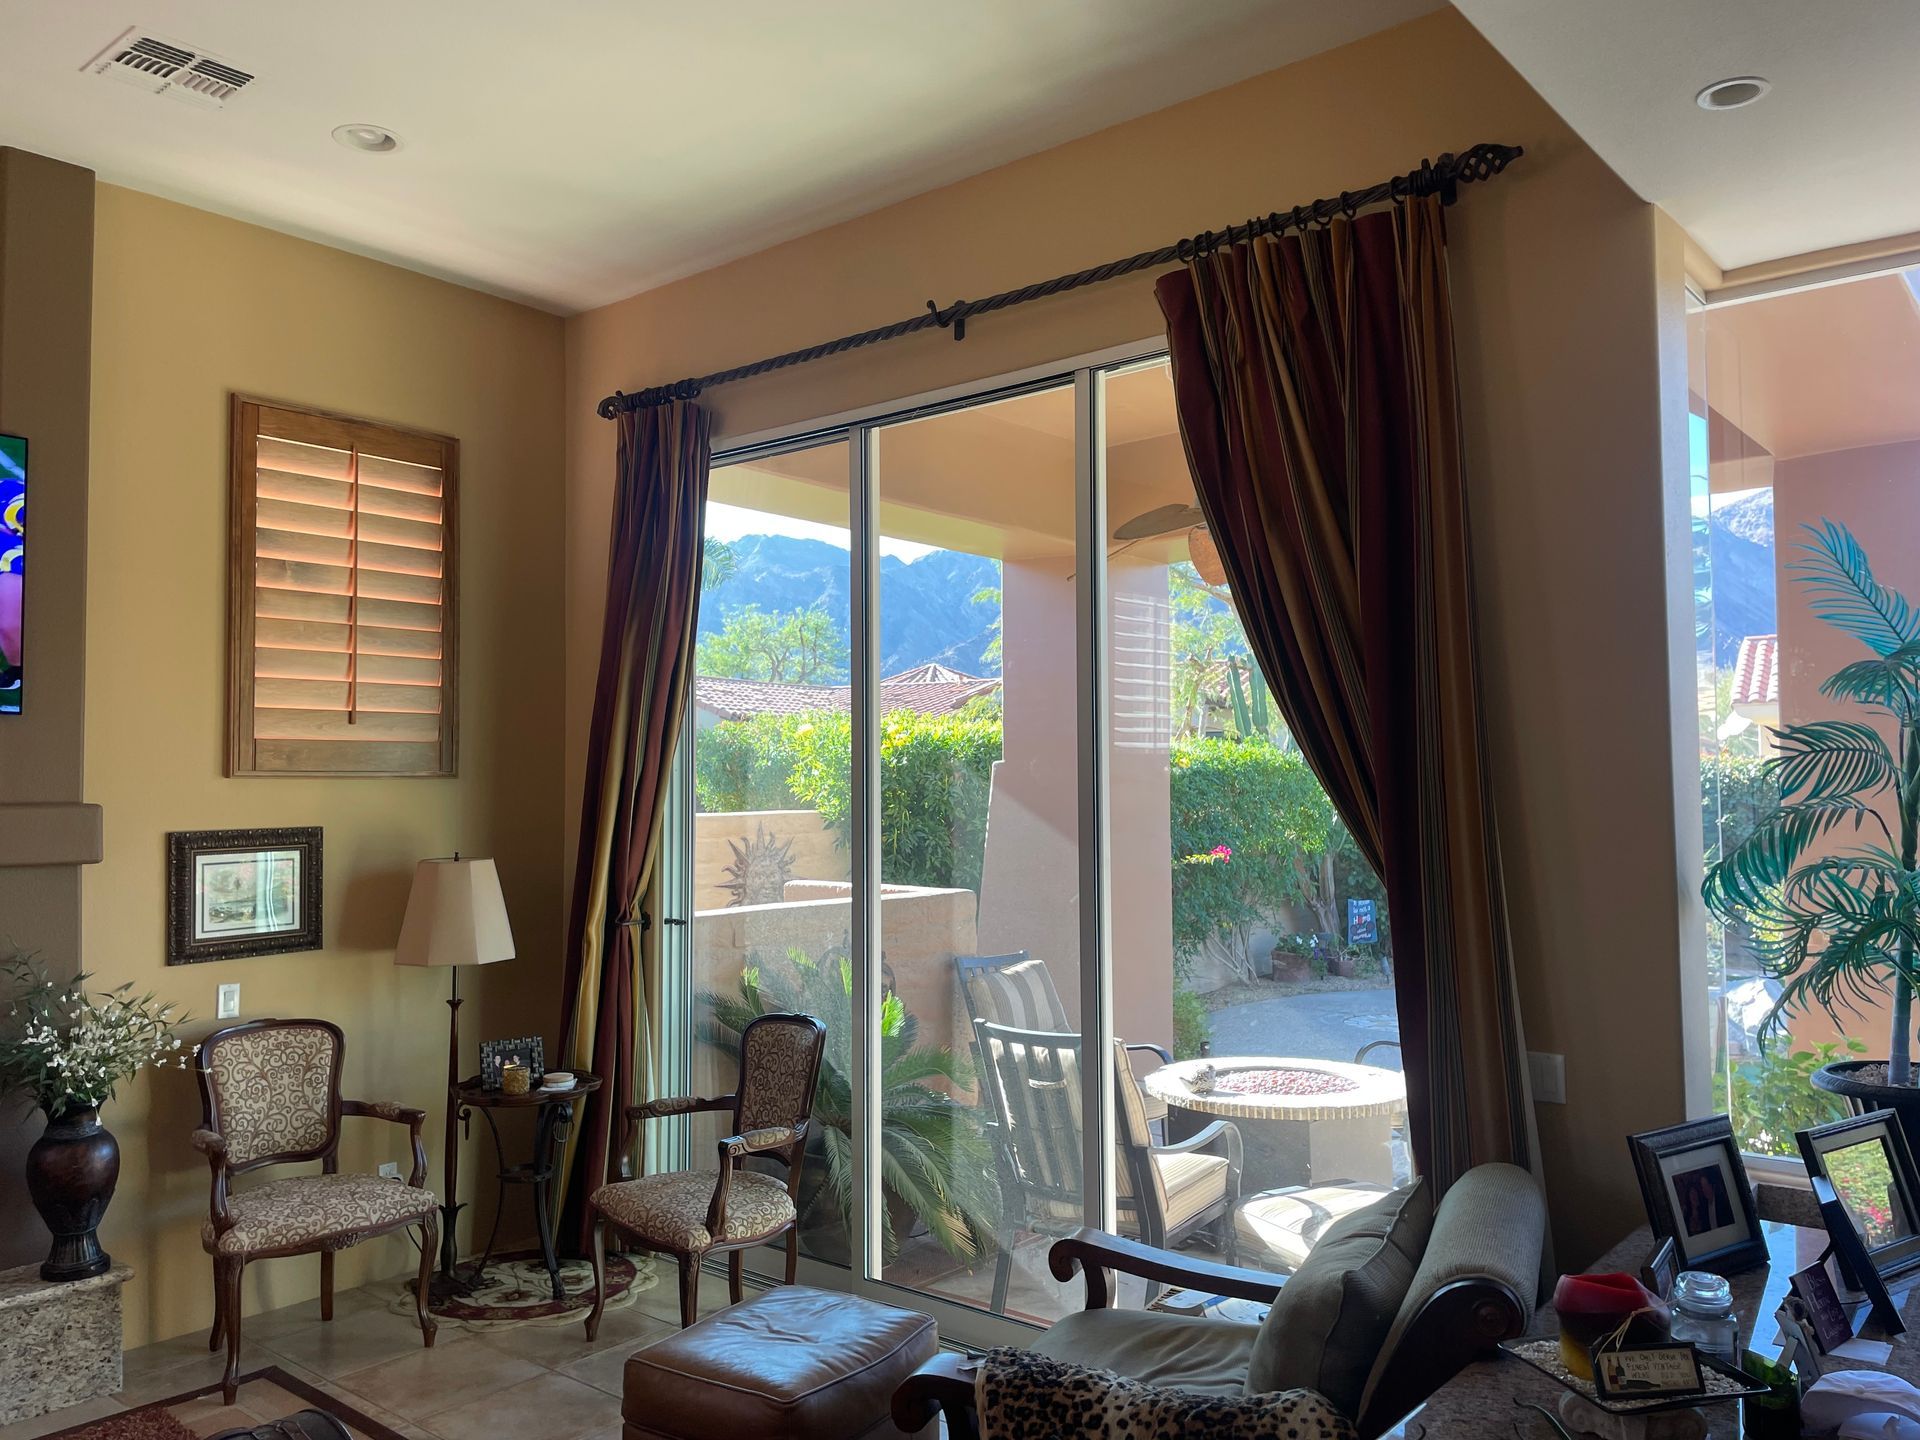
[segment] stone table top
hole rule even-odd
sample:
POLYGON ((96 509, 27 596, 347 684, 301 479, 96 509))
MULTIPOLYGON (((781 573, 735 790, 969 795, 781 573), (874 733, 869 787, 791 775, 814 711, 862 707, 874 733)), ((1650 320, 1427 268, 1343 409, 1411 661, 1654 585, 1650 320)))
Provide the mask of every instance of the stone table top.
MULTIPOLYGON (((1468 1366, 1383 1437, 1387 1440, 1478 1440, 1491 1434, 1513 1435, 1522 1440, 1552 1440, 1554 1431, 1536 1411, 1521 1408, 1517 1401, 1555 1407, 1564 1388, 1516 1358, 1504 1356, 1468 1366)), ((1775 1220, 1761 1221, 1770 1263, 1730 1277, 1741 1345, 1770 1359, 1779 1357, 1780 1344, 1773 1316, 1789 1291, 1790 1275, 1814 1263, 1826 1248, 1826 1233, 1775 1220)), ((1890 1339, 1870 1319, 1864 1302, 1849 1309, 1858 1336, 1890 1342, 1893 1351, 1884 1366, 1851 1359, 1834 1362, 1832 1368, 1881 1369, 1920 1385, 1920 1276, 1908 1275, 1887 1286, 1908 1327, 1906 1335, 1890 1339)), ((1623 1272, 1636 1275, 1653 1248, 1650 1229, 1642 1225, 1591 1266, 1589 1273, 1623 1272)), ((1736 1440, 1742 1433, 1737 1402, 1705 1406, 1711 1440, 1736 1440)), ((1538 1308, 1527 1333, 1531 1336, 1557 1336, 1559 1323, 1551 1304, 1538 1308)))
POLYGON ((60 1297, 123 1284, 133 1276, 133 1270, 129 1265, 115 1264, 102 1274, 73 1281, 51 1282, 41 1279, 38 1262, 0 1272, 0 1312, 32 1305, 60 1297))
POLYGON ((1304 1121, 1351 1119, 1398 1113, 1406 1107, 1405 1079, 1401 1072, 1363 1064, 1280 1056, 1235 1056, 1174 1062, 1143 1076, 1142 1085, 1151 1094, 1176 1107, 1235 1120, 1258 1119, 1304 1121), (1328 1091, 1302 1094, 1242 1092, 1222 1088, 1200 1094, 1192 1084, 1211 1065, 1216 1082, 1264 1071, 1302 1072, 1331 1078, 1339 1087, 1328 1091))

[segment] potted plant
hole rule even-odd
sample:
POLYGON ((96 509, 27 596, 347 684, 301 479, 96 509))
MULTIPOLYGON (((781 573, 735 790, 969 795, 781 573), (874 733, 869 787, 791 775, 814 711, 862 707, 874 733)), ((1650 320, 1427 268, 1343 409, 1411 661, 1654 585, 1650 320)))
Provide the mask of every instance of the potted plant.
POLYGON ((1759 817, 1748 835, 1706 873, 1702 896, 1714 915, 1751 925, 1755 958, 1784 988, 1762 1029, 1778 1027, 1783 1016, 1817 1006, 1836 1019, 1859 1000, 1892 995, 1888 1058, 1834 1061, 1811 1073, 1813 1087, 1897 1111, 1911 1140, 1920 1144, 1920 1090, 1912 1084, 1911 1041, 1916 938, 1920 938, 1920 678, 1920 615, 1906 598, 1875 580, 1865 551, 1847 528, 1830 520, 1808 530, 1801 557, 1787 567, 1808 597, 1814 616, 1862 643, 1869 653, 1821 682, 1822 695, 1858 706, 1877 723, 1838 719, 1780 726, 1775 735, 1777 753, 1764 767, 1779 791, 1779 808, 1759 817))
MULTIPOLYGON (((974 1111, 926 1082, 943 1079, 958 1090, 972 1088, 972 1065, 945 1047, 918 1045, 917 1022, 891 990, 882 999, 878 1064, 884 1253, 890 1259, 908 1234, 923 1226, 954 1259, 965 1264, 978 1258, 1000 1206, 992 1153, 974 1111)), ((851 962, 843 955, 830 955, 817 963, 800 951, 790 950, 779 972, 753 963, 743 969, 737 996, 702 995, 708 1015, 701 1038, 733 1049, 744 1026, 757 1015, 785 1011, 812 1014, 827 1025, 826 1044, 816 1090, 813 1133, 799 1200, 802 1224, 814 1255, 843 1263, 851 1224, 853 1182, 852 1123, 851 962)))
POLYGON ((104 993, 88 993, 84 974, 63 983, 52 980, 35 958, 18 953, 0 965, 10 989, 8 1018, 0 1033, 0 1092, 26 1091, 47 1115, 46 1129, 27 1152, 26 1178, 29 1197, 54 1238, 51 1253, 39 1272, 48 1281, 74 1280, 106 1272, 112 1261, 99 1245, 97 1230, 117 1183, 120 1153, 114 1136, 100 1123, 98 1112, 120 1083, 146 1067, 171 1063, 185 1069, 189 1059, 173 1029, 184 1020, 150 994, 133 995, 130 983, 104 993))

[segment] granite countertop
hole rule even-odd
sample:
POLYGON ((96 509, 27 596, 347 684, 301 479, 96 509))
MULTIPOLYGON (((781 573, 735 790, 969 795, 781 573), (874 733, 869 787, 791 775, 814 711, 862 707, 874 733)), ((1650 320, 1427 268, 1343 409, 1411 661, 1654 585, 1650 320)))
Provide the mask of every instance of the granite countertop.
POLYGON ((132 1277, 133 1271, 129 1265, 116 1264, 102 1274, 74 1281, 49 1282, 40 1278, 39 1265, 35 1263, 0 1272, 0 1312, 45 1300, 54 1292, 80 1292, 122 1284, 132 1277))
MULTIPOLYGON (((1504 1356, 1468 1366, 1428 1399, 1427 1403, 1385 1434, 1384 1440, 1482 1440, 1490 1434, 1514 1435, 1523 1440, 1551 1440, 1555 1432, 1541 1415, 1517 1402, 1530 1402, 1554 1409, 1565 1389, 1517 1358, 1504 1356)), ((1761 1222, 1771 1258, 1767 1265, 1730 1277, 1742 1346, 1774 1359, 1780 1348, 1773 1316, 1788 1291, 1791 1274, 1813 1263, 1826 1248, 1826 1232, 1770 1219, 1761 1222)), ((1856 1360, 1837 1361, 1833 1368, 1880 1368, 1920 1385, 1920 1276, 1906 1276, 1888 1286, 1908 1328, 1907 1334, 1892 1341, 1893 1352, 1884 1366, 1856 1360)), ((1643 1225, 1591 1266, 1590 1273, 1621 1271, 1636 1275, 1652 1249, 1651 1231, 1643 1225)), ((1738 1404, 1720 1403, 1704 1407, 1710 1440, 1736 1440, 1741 1434, 1738 1404)), ((1549 1303, 1536 1310, 1528 1335, 1557 1336, 1558 1318, 1549 1303)), ((1860 1305, 1851 1310, 1857 1334, 1869 1339, 1887 1339, 1860 1305)), ((1782 1213, 1781 1207, 1762 1204, 1762 1214, 1782 1213)))

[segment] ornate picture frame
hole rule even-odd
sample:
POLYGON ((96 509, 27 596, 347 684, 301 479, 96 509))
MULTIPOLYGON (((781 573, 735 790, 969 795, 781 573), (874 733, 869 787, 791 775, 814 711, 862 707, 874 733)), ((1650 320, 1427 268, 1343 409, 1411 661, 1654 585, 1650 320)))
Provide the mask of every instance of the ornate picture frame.
POLYGON ((501 1089, 501 1069, 506 1061, 515 1059, 529 1066, 531 1083, 538 1088, 545 1073, 543 1037, 537 1036, 482 1041, 479 1048, 480 1060, 479 1078, 483 1089, 494 1091, 501 1089))
POLYGON ((1741 1152, 1728 1118, 1724 1114, 1627 1137, 1654 1238, 1672 1237, 1679 1254, 1679 1267, 1731 1275, 1767 1262, 1767 1250, 1741 1152))
POLYGON ((320 826, 176 832, 168 833, 167 934, 169 966, 322 948, 323 941, 323 832, 320 826))

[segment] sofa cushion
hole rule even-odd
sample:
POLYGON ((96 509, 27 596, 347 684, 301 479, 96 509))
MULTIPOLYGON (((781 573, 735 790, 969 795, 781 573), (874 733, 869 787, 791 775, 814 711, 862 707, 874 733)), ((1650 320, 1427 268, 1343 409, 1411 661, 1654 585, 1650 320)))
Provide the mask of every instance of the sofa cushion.
POLYGON ((1246 1394, 1249 1362, 1259 1327, 1202 1317, 1175 1316, 1156 1312, 1099 1308, 1067 1314, 1034 1341, 1032 1349, 1039 1354, 1109 1371, 1156 1386, 1174 1387, 1220 1397, 1246 1394))
POLYGON ((1433 1222, 1431 1192, 1423 1179, 1341 1219, 1329 1228, 1281 1290, 1255 1342, 1246 1382, 1251 1393, 1302 1388, 1318 1391, 1349 1417, 1357 1417, 1364 1387, 1418 1268, 1433 1222))
POLYGON ((1029 1351, 999 1348, 985 1355, 977 1374, 975 1394, 981 1440, 1024 1440, 1045 1435, 1053 1440, 1105 1440, 1109 1437, 1178 1437, 1182 1440, 1354 1440, 1355 1428, 1321 1396, 1302 1390, 1255 1396, 1208 1395, 1161 1387, 1029 1351))

